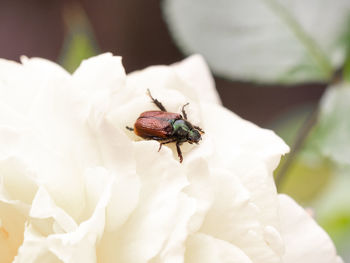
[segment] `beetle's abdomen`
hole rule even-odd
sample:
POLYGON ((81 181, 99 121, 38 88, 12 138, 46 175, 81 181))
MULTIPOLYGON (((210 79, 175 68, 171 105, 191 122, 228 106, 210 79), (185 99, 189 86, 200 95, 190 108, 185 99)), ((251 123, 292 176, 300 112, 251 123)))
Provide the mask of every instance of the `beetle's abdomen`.
POLYGON ((160 111, 148 111, 142 113, 136 121, 134 125, 134 130, 135 134, 143 138, 148 139, 154 139, 155 137, 162 138, 167 138, 173 134, 173 128, 172 124, 175 120, 183 118, 180 114, 160 111))

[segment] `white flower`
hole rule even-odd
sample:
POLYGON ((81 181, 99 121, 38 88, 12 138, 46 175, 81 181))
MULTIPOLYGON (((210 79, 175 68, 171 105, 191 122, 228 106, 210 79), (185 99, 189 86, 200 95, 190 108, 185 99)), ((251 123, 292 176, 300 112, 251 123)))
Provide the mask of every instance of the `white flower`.
POLYGON ((277 195, 272 174, 281 157, 289 148, 271 131, 262 129, 240 118, 221 106, 210 74, 201 57, 195 56, 172 66, 155 66, 126 76, 119 57, 104 54, 85 61, 72 76, 55 64, 42 59, 23 59, 21 64, 0 59, 0 262, 33 263, 46 262, 152 263, 205 262, 275 263, 336 263, 341 262, 330 239, 305 211, 287 196, 277 195), (199 145, 182 145, 184 160, 180 165, 174 145, 166 145, 158 152, 159 143, 142 140, 124 127, 133 125, 139 114, 147 110, 157 109, 146 94, 147 88, 170 112, 178 112, 185 103, 190 103, 186 110, 190 121, 204 129, 203 139, 199 145))

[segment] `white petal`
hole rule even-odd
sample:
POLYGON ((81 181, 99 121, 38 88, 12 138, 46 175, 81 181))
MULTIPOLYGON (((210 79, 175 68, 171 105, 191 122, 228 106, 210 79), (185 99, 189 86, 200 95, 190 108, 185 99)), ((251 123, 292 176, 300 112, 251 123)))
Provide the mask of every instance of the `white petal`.
POLYGON ((135 174, 117 174, 115 182, 112 188, 112 195, 111 200, 107 208, 106 230, 112 231, 123 226, 123 225, 129 218, 131 214, 135 209, 139 202, 140 182, 139 177, 135 174))
POLYGON ((86 206, 83 218, 89 218, 94 210, 103 192, 111 177, 115 179, 111 185, 112 189, 111 197, 107 207, 106 222, 105 231, 114 231, 120 227, 125 223, 136 206, 139 200, 140 182, 139 177, 135 174, 126 174, 118 173, 116 174, 109 171, 102 167, 96 167, 98 168, 88 169, 85 174, 86 180, 86 206))
POLYGON ((109 114, 101 119, 99 123, 94 123, 96 124, 89 123, 90 125, 91 131, 95 137, 96 141, 95 147, 97 147, 99 151, 99 155, 105 168, 116 173, 127 174, 135 170, 135 163, 133 151, 132 141, 128 138, 127 133, 131 133, 124 127, 127 125, 132 126, 132 124, 126 123, 118 125, 120 115, 118 114, 113 115, 109 114))
POLYGON ((16 69, 8 74, 3 82, 8 93, 6 99, 1 105, 0 122, 7 137, 11 136, 11 144, 3 149, 2 157, 7 157, 13 155, 23 160, 36 174, 38 180, 47 185, 57 202, 76 217, 79 213, 79 207, 82 201, 77 194, 81 188, 80 176, 72 176, 72 174, 79 174, 80 164, 87 160, 86 163, 95 163, 97 158, 95 150, 91 151, 91 143, 85 129, 85 124, 76 114, 74 105, 77 99, 69 84, 70 76, 58 66, 50 62, 39 59, 23 61, 24 65, 16 65, 16 69), (28 101, 22 102, 18 94, 25 96, 28 101), (62 189, 69 189, 65 195, 61 194, 62 189), (12 85, 17 93, 12 94, 11 89, 12 85), (16 78, 20 79, 24 82, 17 83, 16 78), (72 147, 72 145, 79 145, 79 147, 72 147), (20 89, 26 90, 21 93, 20 89), (21 105, 17 106, 18 100, 21 105), (14 104, 10 100, 15 100, 14 104), (30 93, 27 97, 26 92, 30 93), (71 205, 75 202, 76 206, 71 205))
MULTIPOLYGON (((192 255, 192 262, 228 262, 280 263, 283 245, 278 218, 278 205, 272 173, 281 155, 289 148, 272 132, 258 128, 224 109, 218 103, 207 68, 200 57, 193 57, 186 61, 169 67, 162 66, 154 67, 133 74, 127 78, 127 89, 122 89, 126 77, 119 58, 106 54, 85 62, 72 77, 54 65, 47 64, 47 74, 52 74, 52 79, 40 84, 42 88, 34 96, 35 103, 28 104, 18 112, 5 102, 0 102, 0 143, 4 144, 0 151, 0 205, 0 210, 12 217, 21 219, 19 227, 0 215, 0 233, 14 233, 17 238, 14 248, 18 249, 23 239, 24 224, 31 204, 29 221, 16 262, 51 262, 61 261, 65 263, 90 262, 176 263, 188 261, 192 255), (141 112, 156 108, 144 92, 150 87, 153 96, 163 102, 170 111, 178 113, 184 103, 189 102, 188 113, 193 123, 204 124, 203 141, 198 145, 183 145, 184 161, 181 165, 173 145, 165 146, 158 152, 159 143, 154 141, 142 141, 124 127, 132 125, 141 112), (200 246, 208 250, 205 259, 200 253, 200 246), (204 90, 210 94, 201 96, 204 90)), ((33 59, 13 67, 30 72, 42 68, 47 62, 33 59)), ((10 243, 2 242, 0 250, 10 243)))
MULTIPOLYGON (((20 135, 13 129, 9 127, 4 126, 0 126, 0 146, 1 144, 0 153, 0 159, 5 159, 14 154, 14 146, 18 143, 20 135)), ((0 108, 1 110, 1 105, 0 108)))
POLYGON ((170 149, 165 148, 158 152, 158 143, 151 141, 134 142, 135 148, 136 171, 139 175, 141 180, 141 190, 138 205, 128 220, 119 231, 113 233, 114 237, 105 234, 100 246, 99 251, 99 257, 102 261, 115 262, 128 262, 141 263, 146 262, 157 255, 161 250, 170 235, 174 230, 177 222, 173 220, 181 209, 180 205, 183 201, 181 191, 188 183, 185 177, 180 171, 180 165, 178 161, 173 158, 170 149), (114 243, 113 251, 108 243, 112 242, 114 243))
POLYGON ((340 263, 342 262, 341 258, 337 256, 335 248, 331 240, 327 234, 314 220, 307 212, 288 196, 280 194, 279 197, 280 213, 282 225, 282 233, 285 243, 286 252, 283 258, 285 263, 293 263, 297 262, 304 263, 340 263))
POLYGON ((48 246, 49 250, 65 263, 74 263, 79 262, 90 263, 95 263, 97 259, 96 256, 96 245, 101 238, 105 227, 105 222, 106 208, 110 200, 111 194, 111 186, 114 180, 111 178, 105 188, 92 216, 86 221, 80 224, 76 231, 64 234, 50 235, 48 238, 48 246))
POLYGON ((69 212, 73 217, 77 217, 81 211, 81 205, 83 202, 83 187, 81 183, 82 179, 73 158, 69 158, 69 154, 58 153, 47 147, 40 136, 26 131, 21 131, 21 139, 15 152, 15 156, 22 160, 25 165, 35 174, 35 180, 44 185, 48 190, 58 206, 69 212), (64 195, 62 195, 62 191, 66 191, 64 195))
POLYGON ((54 227, 52 231, 43 235, 41 229, 45 226, 44 221, 33 221, 33 225, 28 226, 22 247, 20 248, 18 257, 16 262, 42 262, 95 262, 96 257, 95 252, 96 244, 101 237, 104 229, 106 208, 110 200, 111 192, 111 188, 113 184, 113 178, 99 169, 94 169, 86 174, 87 191, 86 193, 87 199, 85 208, 90 216, 78 226, 75 223, 63 210, 56 206, 44 188, 40 188, 35 198, 31 212, 31 216, 43 219, 50 217, 54 219, 54 227), (92 189, 88 187, 93 183, 96 187, 92 189), (55 234, 57 227, 59 228, 59 234, 55 234), (90 214, 88 210, 92 210, 90 214))
POLYGON ((266 163, 267 168, 270 173, 276 168, 279 162, 281 155, 288 152, 289 148, 273 131, 260 128, 252 123, 242 119, 230 111, 220 106, 212 104, 205 104, 207 103, 201 105, 205 134, 211 137, 214 142, 215 147, 217 151, 217 159, 223 161, 223 165, 230 166, 231 161, 242 155, 250 155, 257 158, 266 163))
POLYGON ((0 116, 0 122, 4 135, 11 139, 11 144, 3 148, 1 154, 3 158, 13 155, 24 161, 36 174, 38 180, 47 186, 55 201, 76 218, 79 217, 80 207, 83 202, 81 176, 87 165, 95 165, 100 162, 98 152, 94 141, 86 126, 85 120, 76 115, 74 104, 76 97, 70 92, 69 87, 60 88, 53 84, 40 93, 41 102, 31 106, 30 112, 26 117, 19 115, 0 104, 0 108, 4 110, 0 116), (61 194, 62 188, 68 192, 64 195, 61 194))
POLYGON ((266 164, 251 154, 245 153, 232 160, 230 171, 239 177, 240 181, 250 194, 250 199, 261 212, 257 216, 262 225, 268 226, 272 226, 276 229, 280 230, 280 225, 278 213, 278 207, 277 192, 273 176, 266 166, 266 164))
POLYGON ((13 109, 23 114, 27 114, 32 106, 37 102, 38 96, 41 92, 52 84, 59 85, 63 81, 69 78, 69 74, 56 64, 44 59, 24 59, 23 65, 10 61, 0 60, 0 101, 6 104, 13 109))
POLYGON ((38 233, 35 230, 31 225, 27 225, 25 229, 24 236, 24 240, 22 246, 19 248, 18 253, 13 263, 45 263, 49 262, 52 263, 61 263, 61 261, 53 254, 48 250, 47 245, 45 241, 45 237, 42 236, 38 233))
POLYGON ((193 55, 179 62, 172 65, 172 66, 180 77, 186 81, 197 93, 201 100, 210 103, 222 104, 218 93, 215 87, 215 83, 210 71, 204 59, 201 55, 193 55))
POLYGON ((58 79, 58 77, 63 78, 69 77, 70 74, 64 69, 59 65, 49 60, 41 58, 28 58, 24 56, 21 57, 21 62, 23 66, 24 66, 26 70, 30 71, 31 75, 35 74, 38 79, 38 80, 42 80, 51 79, 56 76, 58 79))
MULTIPOLYGON (((197 102, 201 99, 202 93, 198 91, 199 87, 195 76, 187 76, 183 72, 182 65, 173 67, 165 66, 152 66, 140 71, 136 71, 127 75, 127 86, 134 91, 134 96, 137 96, 135 92, 142 90, 144 95, 146 89, 150 89, 155 98, 162 102, 168 111, 175 112, 173 105, 180 104, 181 106, 188 102, 194 101, 197 102), (162 93, 168 93, 164 97, 155 95, 155 91, 162 93), (171 90, 176 90, 179 94, 174 93, 170 95, 171 90), (182 101, 179 95, 182 95, 182 101)), ((212 90, 212 84, 209 84, 210 87, 206 87, 207 90, 212 90)), ((193 65, 185 63, 186 68, 193 65)), ((210 77, 210 75, 205 75, 202 77, 210 77)), ((208 98, 206 94, 204 98, 208 98)))
POLYGON ((67 232, 76 231, 77 225, 73 219, 63 210, 59 206, 58 208, 51 198, 47 191, 42 187, 40 187, 33 201, 32 207, 29 215, 33 218, 37 218, 41 219, 52 218, 55 220, 55 224, 58 224, 63 231, 67 232))
POLYGON ((191 216, 195 213, 196 209, 196 200, 191 198, 184 194, 180 194, 179 199, 178 206, 176 214, 174 214, 173 221, 177 223, 173 227, 173 229, 170 233, 160 252, 156 257, 152 259, 151 263, 177 263, 184 262, 184 256, 186 248, 185 245, 185 241, 189 234, 189 227, 188 227, 191 216))
POLYGON ((29 208, 32 201, 37 190, 36 182, 33 180, 31 172, 19 160, 12 158, 0 161, 0 256, 1 262, 12 262, 13 258, 17 255, 17 250, 23 241, 23 235, 25 223, 28 219, 29 208))
POLYGON ((203 234, 198 234, 191 236, 187 242, 186 256, 185 263, 220 263, 252 263, 248 256, 244 254, 241 250, 232 244, 222 240, 203 234))
MULTIPOLYGON (((211 104, 204 104, 201 106, 203 114, 204 129, 206 132, 203 137, 208 136, 213 142, 213 146, 215 150, 215 154, 208 158, 209 163, 214 167, 218 166, 225 167, 233 174, 238 177, 245 190, 249 193, 250 201, 260 212, 253 216, 261 225, 261 230, 270 225, 278 231, 280 229, 278 215, 278 205, 276 189, 272 174, 280 159, 280 156, 288 151, 288 146, 277 136, 271 131, 259 128, 255 125, 240 118, 231 112, 219 106, 211 104)), ((279 244, 274 247, 270 247, 278 254, 280 254, 279 244)), ((198 148, 203 146, 199 144, 198 148)))
POLYGON ((22 203, 16 202, 9 202, 5 200, 0 200, 0 255, 1 262, 7 263, 12 261, 17 254, 17 250, 23 241, 23 235, 25 222, 27 219, 26 213, 23 213, 24 208, 22 203))
POLYGON ((194 233, 198 231, 202 225, 206 215, 208 211, 212 205, 214 201, 215 195, 214 196, 215 189, 213 189, 212 178, 211 180, 212 175, 209 170, 208 163, 203 159, 198 158, 197 160, 190 162, 187 167, 187 177, 189 181, 189 185, 185 188, 183 192, 184 192, 196 200, 196 210, 195 214, 191 218, 188 228, 189 228, 189 233, 194 233))
POLYGON ((37 184, 35 180, 35 175, 19 160, 15 158, 7 158, 9 159, 0 160, 0 198, 5 198, 8 200, 14 200, 19 201, 24 204, 30 205, 31 204, 38 189, 37 184))
POLYGON ((88 121, 91 127, 97 126, 106 113, 110 106, 110 102, 113 94, 119 95, 121 89, 125 87, 125 83, 126 77, 124 69, 121 62, 121 57, 114 56, 110 53, 105 53, 83 61, 77 70, 74 72, 72 85, 82 98, 87 107, 82 114, 88 118, 88 121))
MULTIPOLYGON (((223 170, 217 170, 212 171, 211 183, 214 189, 215 199, 211 207, 206 216, 200 231, 219 239, 224 240, 238 247, 254 262, 265 263, 270 262, 280 262, 280 251, 274 247, 270 246, 265 239, 266 235, 265 228, 260 219, 260 214, 264 212, 256 205, 252 202, 249 191, 241 184, 238 177, 223 170)), ((273 240, 278 242, 278 238, 273 240)))
MULTIPOLYGON (((74 83, 74 88, 79 89, 89 94, 97 94, 100 92, 106 91, 110 92, 119 89, 124 86, 125 78, 125 71, 122 65, 121 61, 121 57, 114 56, 110 53, 106 53, 98 56, 93 57, 83 61, 73 75, 74 83)), ((101 101, 102 105, 104 103, 101 101)))

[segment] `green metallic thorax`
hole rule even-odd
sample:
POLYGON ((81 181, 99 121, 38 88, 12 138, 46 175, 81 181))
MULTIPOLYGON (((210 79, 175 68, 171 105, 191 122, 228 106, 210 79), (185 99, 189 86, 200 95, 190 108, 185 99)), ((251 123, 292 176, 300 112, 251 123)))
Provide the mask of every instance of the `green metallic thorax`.
POLYGON ((176 134, 180 132, 180 134, 185 133, 186 131, 186 133, 190 132, 191 128, 193 128, 188 125, 188 124, 189 123, 184 120, 180 119, 181 120, 176 120, 172 123, 173 129, 173 133, 176 134))

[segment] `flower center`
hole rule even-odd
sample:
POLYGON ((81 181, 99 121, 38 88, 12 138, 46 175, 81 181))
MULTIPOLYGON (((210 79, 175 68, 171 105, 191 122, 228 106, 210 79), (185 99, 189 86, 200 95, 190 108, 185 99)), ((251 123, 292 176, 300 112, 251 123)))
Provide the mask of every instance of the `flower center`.
POLYGON ((8 204, 4 204, 0 202, 0 263, 11 263, 14 259, 17 254, 18 249, 23 241, 23 237, 25 222, 25 217, 19 213, 8 204))
POLYGON ((5 227, 2 225, 2 221, 0 218, 0 235, 3 239, 7 239, 9 238, 9 234, 5 227))

